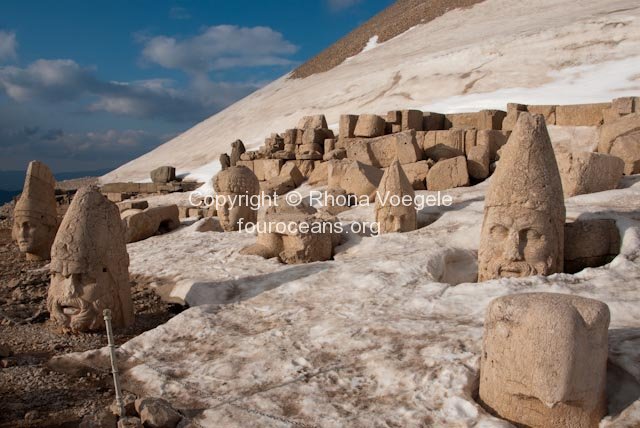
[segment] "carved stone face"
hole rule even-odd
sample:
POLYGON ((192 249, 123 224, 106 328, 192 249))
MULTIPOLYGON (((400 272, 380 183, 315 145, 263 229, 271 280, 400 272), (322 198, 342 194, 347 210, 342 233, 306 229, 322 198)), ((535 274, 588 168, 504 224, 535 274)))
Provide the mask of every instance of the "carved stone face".
POLYGON ((479 281, 502 277, 521 277, 535 275, 548 275, 556 270, 556 256, 558 252, 558 233, 555 229, 553 220, 548 213, 516 206, 508 207, 491 207, 487 208, 483 225, 481 238, 482 242, 479 255, 479 281))
POLYGON ((67 331, 77 332, 102 329, 104 325, 102 310, 110 308, 115 318, 120 318, 122 310, 114 297, 117 293, 117 285, 107 268, 93 272, 85 272, 75 264, 63 261, 52 267, 51 280, 47 302, 52 318, 67 331))
POLYGON ((377 220, 383 222, 379 225, 381 233, 407 232, 415 229, 415 210, 413 207, 397 206, 383 207, 378 213, 377 220))
POLYGON ((255 208, 246 205, 240 195, 222 194, 216 206, 217 211, 222 228, 226 231, 235 231, 239 229, 239 225, 240 219, 243 219, 243 225, 250 223, 255 223, 257 216, 255 208))
POLYGON ((14 219, 13 236, 16 241, 21 253, 27 253, 29 259, 33 260, 42 259, 48 259, 50 256, 51 245, 55 236, 55 228, 30 216, 18 215, 14 219))

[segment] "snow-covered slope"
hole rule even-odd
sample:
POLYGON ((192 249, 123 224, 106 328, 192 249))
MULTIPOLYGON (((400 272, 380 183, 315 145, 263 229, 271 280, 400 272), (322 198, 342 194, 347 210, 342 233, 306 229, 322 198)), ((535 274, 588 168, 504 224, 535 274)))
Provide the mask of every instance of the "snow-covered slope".
POLYGON ((208 179, 218 170, 218 155, 229 150, 230 143, 240 137, 249 148, 257 147, 269 133, 294 127, 300 117, 307 114, 325 113, 329 123, 336 126, 340 113, 380 113, 399 108, 418 108, 428 111, 452 112, 485 108, 505 108, 507 102, 558 104, 608 101, 614 97, 640 93, 640 5, 637 0, 532 0, 521 2, 510 0, 487 0, 467 9, 453 10, 434 20, 417 26, 386 42, 368 45, 368 49, 329 71, 300 79, 282 77, 154 150, 102 177, 102 182, 144 180, 152 168, 167 164, 176 166, 179 174, 190 174, 193 179, 208 179))

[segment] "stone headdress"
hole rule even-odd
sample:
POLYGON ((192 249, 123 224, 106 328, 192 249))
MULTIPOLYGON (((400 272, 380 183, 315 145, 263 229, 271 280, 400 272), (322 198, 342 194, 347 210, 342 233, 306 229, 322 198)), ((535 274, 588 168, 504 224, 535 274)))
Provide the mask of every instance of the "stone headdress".
POLYGON ((32 218, 46 225, 54 227, 57 225, 57 212, 55 194, 55 180, 49 168, 44 164, 38 161, 30 161, 28 168, 22 194, 15 206, 14 217, 24 216, 32 218))

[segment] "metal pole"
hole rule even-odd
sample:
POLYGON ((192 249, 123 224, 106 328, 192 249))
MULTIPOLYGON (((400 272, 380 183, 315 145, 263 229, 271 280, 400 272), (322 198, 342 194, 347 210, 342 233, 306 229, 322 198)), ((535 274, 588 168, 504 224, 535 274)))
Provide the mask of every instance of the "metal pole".
POLYGON ((108 344, 110 351, 110 357, 113 376, 116 398, 116 402, 119 412, 119 416, 124 417, 125 415, 125 410, 120 387, 119 376, 115 349, 116 347, 113 335, 111 320, 111 313, 110 309, 105 309, 103 313, 106 329, 108 340, 108 344))

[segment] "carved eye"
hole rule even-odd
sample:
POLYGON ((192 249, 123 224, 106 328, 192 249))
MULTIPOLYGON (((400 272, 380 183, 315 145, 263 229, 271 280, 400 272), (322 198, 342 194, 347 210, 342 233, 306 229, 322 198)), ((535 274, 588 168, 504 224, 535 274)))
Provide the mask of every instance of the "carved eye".
POLYGON ((542 236, 539 232, 533 229, 527 229, 524 231, 524 235, 527 241, 532 241, 539 240, 542 236))
POLYGON ((508 235, 508 229, 505 227, 501 225, 497 224, 498 225, 493 225, 490 230, 490 236, 495 239, 505 239, 508 235))

